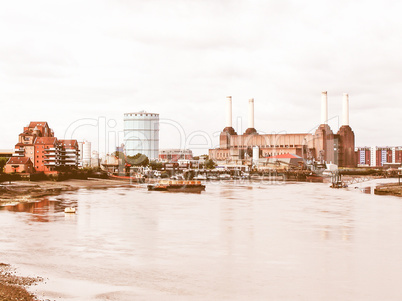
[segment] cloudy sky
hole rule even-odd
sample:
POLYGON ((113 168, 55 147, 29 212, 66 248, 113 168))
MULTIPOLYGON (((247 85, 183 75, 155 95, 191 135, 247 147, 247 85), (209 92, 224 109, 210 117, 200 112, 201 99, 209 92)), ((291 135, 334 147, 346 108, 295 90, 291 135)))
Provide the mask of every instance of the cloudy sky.
MULTIPOLYGON (((77 139, 87 139, 97 145, 99 133, 112 145, 121 142, 112 137, 123 130, 123 113, 143 110, 159 113, 161 119, 160 148, 179 147, 181 135, 188 145, 202 145, 208 142, 201 136, 210 137, 212 145, 217 145, 216 133, 225 127, 225 98, 230 94, 233 98, 234 127, 241 133, 247 126, 247 106, 249 98, 255 98, 255 127, 262 132, 309 132, 319 124, 321 91, 328 91, 330 124, 336 132, 340 123, 342 92, 350 94, 350 123, 356 135, 356 145, 402 145, 400 130, 402 111, 402 1, 331 1, 184 0, 36 1, 6 1, 0 0, 0 93, 2 117, 0 123, 1 134, 0 148, 13 148, 23 127, 31 120, 48 121, 58 137, 72 136, 77 139)), ((204 153, 207 147, 199 146, 195 153, 204 153)))

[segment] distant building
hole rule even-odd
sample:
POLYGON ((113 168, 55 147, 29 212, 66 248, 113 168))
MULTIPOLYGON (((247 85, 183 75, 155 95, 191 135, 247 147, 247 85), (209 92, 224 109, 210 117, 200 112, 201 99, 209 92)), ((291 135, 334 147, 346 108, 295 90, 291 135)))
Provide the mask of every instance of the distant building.
POLYGON ((193 159, 193 155, 191 150, 187 149, 164 149, 159 151, 159 161, 166 162, 178 162, 178 160, 191 160, 193 159))
POLYGON ((60 146, 61 146, 60 151, 60 163, 62 166, 73 167, 78 167, 79 151, 78 143, 77 140, 59 140, 60 146))
POLYGON ((91 165, 91 142, 84 140, 86 141, 78 142, 79 148, 79 166, 82 167, 90 167, 91 165))
POLYGON ((33 161, 35 168, 36 172, 52 172, 56 171, 56 167, 59 167, 61 164, 61 146, 56 137, 37 137, 34 141, 34 148, 33 161))
POLYGON ((232 100, 231 95, 227 97, 226 127, 222 131, 220 135, 219 147, 214 149, 209 149, 209 157, 216 161, 229 162, 239 164, 258 160, 256 150, 253 158, 253 148, 258 147, 258 157, 269 157, 286 154, 291 154, 299 156, 305 159, 313 159, 320 161, 331 162, 343 167, 352 167, 356 166, 354 149, 355 147, 355 137, 354 133, 349 125, 349 96, 345 93, 343 96, 343 116, 342 125, 336 134, 333 132, 328 124, 328 107, 327 92, 322 92, 321 97, 321 123, 314 133, 259 134, 254 127, 254 99, 249 99, 249 122, 248 127, 243 134, 238 134, 232 126, 232 100))
POLYGON ((126 156, 133 156, 139 153, 146 155, 151 160, 158 159, 159 149, 159 114, 142 111, 141 112, 131 113, 124 113, 124 130, 125 152, 126 156))
POLYGON ((384 147, 378 146, 373 147, 357 147, 355 150, 356 156, 356 160, 359 166, 363 167, 366 166, 377 167, 381 167, 385 165, 396 164, 402 164, 402 146, 396 147, 382 146, 384 147))
POLYGON ((120 144, 122 145, 120 147, 116 147, 116 152, 119 152, 124 153, 125 152, 125 148, 124 144, 120 144))
POLYGON ((120 158, 120 160, 116 157, 112 155, 108 154, 107 154, 102 161, 101 165, 102 169, 108 172, 113 173, 118 172, 119 163, 120 164, 122 164, 122 160, 120 158))
POLYGON ((0 158, 9 158, 13 156, 14 152, 14 150, 12 149, 0 149, 0 158))
POLYGON ((5 167, 6 172, 9 172, 14 169, 11 168, 15 159, 11 160, 13 158, 20 158, 22 163, 28 161, 23 158, 28 158, 33 165, 33 169, 29 172, 35 172, 55 173, 62 168, 74 168, 78 167, 78 156, 79 152, 77 140, 59 140, 54 136, 54 132, 48 126, 47 122, 31 122, 28 126, 24 127, 24 131, 19 136, 18 142, 15 146, 13 157, 8 161, 5 167))
POLYGON ((31 162, 30 158, 26 157, 10 157, 10 158, 5 166, 4 171, 6 173, 33 173, 34 169, 33 167, 33 163, 31 162))

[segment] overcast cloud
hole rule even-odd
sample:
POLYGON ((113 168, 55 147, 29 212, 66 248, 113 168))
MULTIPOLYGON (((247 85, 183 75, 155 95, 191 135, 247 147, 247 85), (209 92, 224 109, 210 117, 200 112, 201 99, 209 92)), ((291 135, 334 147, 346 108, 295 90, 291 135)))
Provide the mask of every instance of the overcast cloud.
MULTIPOLYGON (((232 95, 234 119, 243 118, 242 131, 247 127, 247 106, 249 97, 255 99, 255 127, 262 132, 308 132, 320 123, 320 91, 328 91, 330 123, 334 132, 338 130, 343 92, 350 93, 350 123, 356 135, 356 145, 401 145, 402 45, 402 1, 289 1, 219 0, 75 1, 0 1, 0 93, 2 118, 0 124, 2 135, 0 148, 13 148, 23 127, 31 120, 47 121, 61 139, 71 124, 80 119, 97 120, 101 117, 117 121, 117 125, 107 130, 123 130, 123 113, 143 110, 159 113, 162 120, 172 120, 180 124, 187 135, 201 130, 211 136, 225 127, 225 96, 232 95)), ((171 124, 162 123, 160 148, 179 147, 179 134, 171 124)), ((96 129, 82 126, 73 133, 76 139, 87 139, 97 144, 96 129)), ((202 142, 201 137, 192 142, 202 142)), ((213 144, 219 143, 215 136, 213 144)))

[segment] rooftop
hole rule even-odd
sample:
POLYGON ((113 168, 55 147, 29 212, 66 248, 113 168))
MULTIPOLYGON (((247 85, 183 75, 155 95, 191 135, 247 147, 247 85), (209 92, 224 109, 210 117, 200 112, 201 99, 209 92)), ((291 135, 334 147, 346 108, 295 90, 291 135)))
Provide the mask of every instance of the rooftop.
POLYGON ((10 158, 7 162, 7 164, 23 164, 32 163, 29 157, 10 157, 10 158))

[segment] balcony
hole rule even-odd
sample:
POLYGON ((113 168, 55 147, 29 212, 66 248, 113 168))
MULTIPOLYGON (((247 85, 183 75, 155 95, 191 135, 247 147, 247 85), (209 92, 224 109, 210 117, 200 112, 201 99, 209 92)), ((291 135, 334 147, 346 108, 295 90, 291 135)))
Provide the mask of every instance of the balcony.
POLYGON ((58 159, 56 158, 45 158, 44 161, 58 161, 58 159))
POLYGON ((18 149, 14 149, 14 152, 18 153, 23 152, 26 150, 24 148, 20 148, 18 149))
POLYGON ((16 153, 17 154, 12 154, 13 157, 24 157, 24 154, 16 153))
POLYGON ((49 152, 51 153, 46 153, 43 155, 48 156, 55 156, 58 154, 54 152, 49 152))
POLYGON ((54 162, 48 162, 43 165, 48 166, 54 166, 59 165, 54 162))
POLYGON ((77 158, 78 156, 74 154, 62 154, 59 156, 63 157, 70 158, 77 158))

